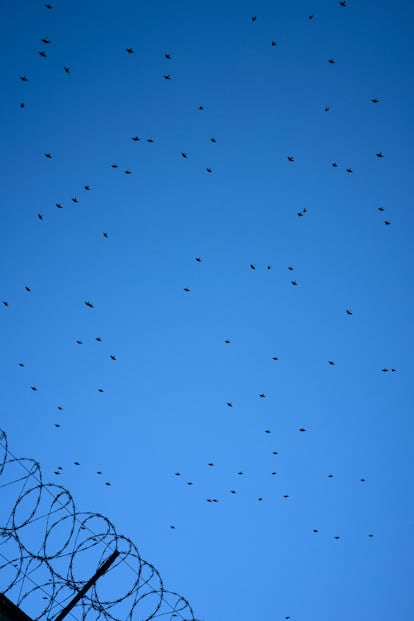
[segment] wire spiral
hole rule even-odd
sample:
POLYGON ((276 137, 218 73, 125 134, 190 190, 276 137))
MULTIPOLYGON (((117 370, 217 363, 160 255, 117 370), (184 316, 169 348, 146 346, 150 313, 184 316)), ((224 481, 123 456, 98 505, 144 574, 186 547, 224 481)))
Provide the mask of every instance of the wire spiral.
POLYGON ((69 491, 62 486, 43 482, 40 465, 32 459, 15 457, 9 452, 6 433, 0 430, 0 591, 35 620, 52 620, 80 590, 114 550, 119 550, 119 555, 109 569, 89 590, 70 614, 74 619, 85 621, 101 619, 109 621, 147 621, 160 618, 196 621, 190 604, 182 595, 165 589, 161 576, 155 567, 143 559, 134 543, 126 537, 117 533, 109 518, 97 513, 79 512, 69 491))

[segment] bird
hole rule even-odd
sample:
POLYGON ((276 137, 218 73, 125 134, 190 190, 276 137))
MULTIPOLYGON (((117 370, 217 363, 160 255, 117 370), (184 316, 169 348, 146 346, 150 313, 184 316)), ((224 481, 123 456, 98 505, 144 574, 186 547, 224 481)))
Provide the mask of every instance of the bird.
POLYGON ((297 286, 298 284, 296 280, 292 280, 291 283, 292 285, 297 286))
POLYGON ((392 223, 388 220, 385 220, 384 224, 385 222, 385 225, 389 225, 392 223))
POLYGON ((77 197, 72 197, 71 199, 73 203, 78 203, 79 201, 77 197))
POLYGON ((102 342, 102 338, 100 337, 95 337, 95 340, 98 342, 102 342))
POLYGON ((278 455, 278 451, 273 451, 272 454, 274 455, 278 455))
POLYGON ((306 429, 302 427, 302 428, 299 429, 300 432, 305 432, 306 430, 306 429))
POLYGON ((25 286, 25 290, 28 292, 31 292, 31 288, 27 286, 25 286))
POLYGON ((287 156, 288 161, 292 162, 294 161, 294 157, 292 156, 287 156))
POLYGON ((51 4, 47 3, 46 2, 44 6, 48 9, 52 9, 53 7, 51 4))
POLYGON ((126 52, 129 54, 133 54, 134 53, 134 49, 132 48, 126 48, 126 52))
POLYGON ((334 162, 331 164, 333 168, 334 166, 335 168, 339 166, 338 165, 336 162, 334 162))
POLYGON ((55 423, 54 426, 58 428, 62 427, 61 426, 59 423, 55 423))
POLYGON ((391 372, 396 372, 396 369, 395 368, 391 368, 391 372))
POLYGON ((332 58, 330 58, 329 60, 328 58, 328 63, 333 64, 335 64, 336 61, 332 58))
POLYGON ((382 152, 377 152, 376 155, 378 158, 382 158, 384 157, 382 152))
POLYGON ((67 72, 69 75, 70 71, 70 68, 66 66, 64 66, 64 70, 66 74, 67 72))
POLYGON ((92 308, 94 308, 94 305, 89 301, 85 301, 84 303, 87 307, 92 308))
POLYGON ((106 486, 111 486, 111 483, 107 481, 105 483, 106 486))
POLYGON ((232 494, 236 494, 236 491, 234 490, 230 490, 231 495, 232 494))
POLYGON ((173 473, 176 475, 174 476, 181 476, 181 474, 182 473, 178 472, 173 473))
POLYGON ((20 108, 24 108, 25 106, 26 105, 22 102, 21 104, 20 102, 20 108))
POLYGON ((371 538, 375 536, 373 534, 369 534, 368 537, 371 538))
POLYGON ((21 76, 20 79, 21 81, 26 82, 28 81, 28 78, 25 76, 21 76))
POLYGON ((340 535, 339 537, 338 535, 334 537, 334 539, 339 540, 340 539, 340 535))
POLYGON ((313 529, 314 534, 315 533, 318 533, 319 532, 318 529, 313 529))
POLYGON ((186 482, 188 483, 186 484, 190 486, 194 484, 190 481, 191 482, 186 482))
POLYGON ((352 173, 353 172, 352 168, 347 168, 346 171, 348 173, 352 173))
POLYGON ((64 208, 63 207, 61 203, 56 203, 55 206, 60 209, 64 208))
POLYGON ((330 360, 328 361, 329 365, 334 366, 335 364, 335 362, 330 360))
POLYGON ((186 287, 183 289, 185 292, 190 292, 190 289, 186 287))
POLYGON ((31 390, 33 391, 37 391, 39 389, 35 386, 31 386, 31 390))
POLYGON ((9 302, 7 301, 3 301, 3 305, 6 307, 9 307, 9 302))
POLYGON ((328 478, 333 478, 333 476, 334 475, 330 474, 329 473, 328 478))
POLYGON ((294 269, 294 267, 292 266, 288 266, 288 270, 291 271, 295 270, 294 269))
POLYGON ((379 102, 379 99, 378 98, 375 98, 371 99, 371 102, 374 103, 374 104, 379 102))
POLYGON ((252 16, 251 19, 252 22, 254 22, 258 19, 257 18, 256 16, 252 16))
POLYGON ((309 15, 308 18, 310 20, 312 20, 314 17, 314 15, 309 15))
POLYGON ((80 345, 84 343, 80 340, 76 340, 76 343, 80 345))
POLYGON ((128 169, 127 169, 123 172, 127 175, 129 175, 133 173, 128 169))
POLYGON ((54 471, 55 476, 56 475, 60 475, 61 473, 58 471, 54 471))
POLYGON ((267 429, 266 428, 265 433, 270 434, 271 432, 272 431, 267 429))
POLYGON ((277 475, 277 472, 272 472, 271 474, 274 476, 275 475, 277 475))
POLYGON ((346 1, 342 0, 340 0, 339 4, 341 5, 339 6, 345 7, 347 6, 346 1))
POLYGON ((216 143, 216 138, 215 137, 211 137, 210 140, 212 143, 216 143))
POLYGON ((283 498, 287 499, 288 497, 289 499, 289 495, 284 495, 283 498))
POLYGON ((324 111, 327 112, 331 109, 330 108, 329 106, 325 106, 324 111))
POLYGON ((169 53, 165 53, 165 55, 164 55, 166 59, 171 59, 171 55, 169 53))
POLYGON ((384 368, 383 367, 382 372, 388 372, 388 368, 384 368))
POLYGON ((154 139, 150 138, 147 138, 146 142, 147 141, 149 143, 154 143, 154 139))
POLYGON ((24 367, 24 363, 20 362, 21 363, 18 363, 20 367, 24 367))
POLYGON ((261 393, 260 392, 259 397, 264 398, 266 397, 265 393, 261 393))
POLYGON ((229 407, 233 407, 233 406, 232 402, 226 402, 226 405, 229 407))
POLYGON ((111 360, 115 360, 113 361, 117 360, 116 356, 114 355, 110 355, 111 360))
POLYGON ((101 387, 100 389, 99 387, 98 392, 103 393, 104 391, 101 387))
POLYGON ((207 167, 206 170, 208 173, 212 173, 213 172, 211 168, 207 167))
POLYGON ((170 525, 170 529, 176 529, 175 525, 170 525))
POLYGON ((201 261, 202 263, 202 258, 200 257, 195 257, 195 261, 200 263, 201 261))
POLYGON ((115 169, 118 168, 118 165, 115 163, 110 166, 115 169))
POLYGON ((215 463, 211 462, 207 464, 209 465, 208 466, 212 467, 215 465, 213 464, 215 463))
POLYGON ((360 478, 360 482, 366 482, 366 479, 364 478, 360 478))
POLYGON ((380 206, 382 207, 378 207, 378 210, 382 212, 384 211, 384 207, 380 206))
POLYGON ((57 408, 59 411, 63 411, 63 407, 60 405, 58 405, 57 408))
POLYGON ((257 269, 256 268, 256 265, 254 264, 250 264, 250 268, 253 270, 257 269))
POLYGON ((133 136, 131 139, 135 142, 141 141, 139 140, 141 139, 137 136, 133 136))
POLYGON ((103 236, 104 238, 108 238, 109 236, 107 232, 103 232, 103 236))
POLYGON ((43 219, 43 214, 39 213, 38 215, 38 219, 42 221, 43 219))
POLYGON ((225 339, 224 342, 226 344, 230 344, 231 343, 230 339, 225 339))
POLYGON ((77 461, 74 461, 74 465, 78 466, 81 464, 77 461))
POLYGON ((203 105, 199 105, 198 108, 200 111, 204 110, 204 106, 203 105))
POLYGON ((83 186, 86 191, 90 191, 90 189, 91 189, 89 185, 85 185, 83 186))
POLYGON ((236 474, 241 475, 245 474, 241 471, 240 471, 236 474))
POLYGON ((185 152, 181 152, 181 156, 185 159, 187 158, 187 153, 185 152))
POLYGON ((271 40, 273 41, 271 43, 272 47, 275 47, 277 45, 276 41, 271 40))
POLYGON ((45 58, 47 57, 46 53, 42 50, 37 53, 42 57, 45 58))
POLYGON ((258 500, 260 502, 264 499, 262 497, 258 497, 257 501, 258 500))
POLYGON ((272 265, 270 264, 267 265, 267 270, 271 270, 272 269, 272 265))
POLYGON ((353 310, 347 309, 346 308, 346 313, 347 315, 351 315, 353 314, 352 311, 353 310))
POLYGON ((163 76, 165 80, 171 80, 171 78, 170 74, 167 74, 163 76))
POLYGON ((47 37, 43 38, 42 37, 41 42, 45 44, 49 44, 51 43, 51 39, 50 41, 47 37))
POLYGON ((271 358, 273 359, 272 360, 276 361, 280 359, 276 356, 275 356, 271 358))
POLYGON ((297 212, 297 215, 301 217, 304 215, 303 212, 297 212))

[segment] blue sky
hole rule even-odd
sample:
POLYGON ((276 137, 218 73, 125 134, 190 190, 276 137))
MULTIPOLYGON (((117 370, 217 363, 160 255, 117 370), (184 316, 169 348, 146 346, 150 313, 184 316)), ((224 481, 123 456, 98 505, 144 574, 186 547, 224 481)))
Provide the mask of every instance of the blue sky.
POLYGON ((413 536, 412 391, 412 188, 413 10, 410 2, 347 2, 346 8, 332 0, 281 2, 52 1, 53 9, 24 0, 3 6, 0 29, 3 46, 1 116, 2 201, 0 298, 9 304, 0 308, 2 388, 0 426, 7 432, 12 452, 39 460, 45 477, 70 489, 80 510, 103 512, 159 570, 168 587, 185 595, 202 621, 291 619, 301 621, 413 619, 414 609, 410 577, 413 536))

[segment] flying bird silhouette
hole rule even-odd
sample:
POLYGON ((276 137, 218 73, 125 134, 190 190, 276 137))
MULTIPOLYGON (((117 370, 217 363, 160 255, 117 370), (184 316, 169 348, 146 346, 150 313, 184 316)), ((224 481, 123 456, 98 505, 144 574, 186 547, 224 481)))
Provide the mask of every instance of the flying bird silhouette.
POLYGON ((377 152, 376 155, 378 158, 382 158, 384 157, 382 152, 377 152))
POLYGON ((46 53, 42 50, 43 51, 39 51, 38 53, 41 57, 45 58, 47 57, 46 53))
POLYGON ((79 203, 79 201, 77 197, 72 197, 71 199, 73 203, 79 203))
POLYGON ((47 3, 45 3, 44 6, 48 9, 52 9, 53 7, 51 4, 47 3))
POLYGON ((20 79, 21 81, 26 82, 28 81, 28 78, 25 76, 21 76, 20 79))
POLYGON ((102 342, 102 341, 101 337, 95 337, 95 340, 98 342, 102 342))
POLYGON ((332 167, 338 167, 338 164, 335 162, 333 162, 332 165, 332 167))
POLYGON ((167 74, 163 76, 165 80, 171 80, 171 75, 169 74, 167 74))
POLYGON ((225 338, 224 343, 229 344, 231 343, 230 339, 226 339, 225 338))
POLYGON ((70 72, 70 68, 66 66, 64 66, 64 69, 65 73, 69 74, 70 72))
POLYGON ((329 365, 334 366, 335 364, 335 362, 333 361, 329 361, 331 360, 328 361, 329 365))
POLYGON ((25 290, 28 292, 31 292, 31 288, 27 286, 25 286, 25 290))
POLYGON ((202 258, 200 257, 195 257, 195 260, 198 262, 202 262, 202 258))
POLYGON ((257 269, 256 268, 256 265, 254 264, 250 264, 250 268, 253 270, 257 269))
POLYGON ((292 280, 291 283, 292 285, 297 286, 298 284, 296 280, 292 280))
POLYGON ((133 54, 134 53, 134 49, 132 48, 126 48, 126 52, 129 54, 133 54))
POLYGON ((276 41, 272 41, 271 43, 272 47, 275 47, 277 45, 276 41))
POLYGON ((21 363, 18 363, 20 367, 24 367, 24 363, 20 362, 21 363))
POLYGON ((213 172, 211 168, 206 168, 206 170, 208 173, 212 173, 213 172))
POLYGON ((225 404, 229 407, 233 407, 233 406, 232 402, 228 402, 225 404))
POLYGON ((328 58, 328 63, 333 64, 335 64, 336 61, 332 58, 330 58, 329 60, 328 58))
POLYGON ((55 206, 60 209, 64 208, 63 207, 61 203, 56 203, 55 206))
POLYGON ((108 238, 109 236, 107 232, 103 232, 103 236, 104 238, 108 238))
POLYGON ((287 156, 288 161, 292 162, 294 161, 294 157, 292 156, 287 156))
POLYGON ((352 173, 353 172, 352 168, 347 168, 346 171, 348 173, 352 173))
POLYGON ((37 217, 38 217, 38 219, 42 221, 43 219, 43 214, 39 213, 37 217))
POLYGON ((37 391, 38 390, 36 386, 31 386, 31 390, 33 391, 37 391))
POLYGON ((117 360, 116 356, 114 355, 110 355, 111 360, 115 361, 116 360, 117 360))
POLYGON ((94 308, 94 305, 89 301, 84 301, 84 303, 87 307, 92 308, 94 308))
POLYGON ((190 292, 190 289, 186 287, 187 288, 182 289, 186 292, 190 292))
POLYGON ((141 141, 139 140, 141 139, 137 136, 133 136, 131 139, 135 142, 141 141))
POLYGON ((351 316, 353 314, 351 310, 350 309, 346 309, 346 314, 351 316))
POLYGON ((167 53, 164 55, 166 59, 171 59, 171 55, 168 53, 167 53))
POLYGON ((187 158, 187 153, 185 152, 181 152, 181 156, 185 159, 187 158))
POLYGON ((371 102, 374 103, 374 104, 379 102, 379 99, 378 98, 375 98, 371 99, 371 102))
POLYGON ((91 189, 89 185, 85 185, 83 186, 86 191, 90 191, 90 189, 91 189))
POLYGON ((51 43, 51 39, 50 41, 47 37, 43 38, 42 37, 41 42, 45 44, 49 44, 51 43))
POLYGON ((210 140, 212 143, 216 143, 216 138, 212 137, 211 136, 210 140))

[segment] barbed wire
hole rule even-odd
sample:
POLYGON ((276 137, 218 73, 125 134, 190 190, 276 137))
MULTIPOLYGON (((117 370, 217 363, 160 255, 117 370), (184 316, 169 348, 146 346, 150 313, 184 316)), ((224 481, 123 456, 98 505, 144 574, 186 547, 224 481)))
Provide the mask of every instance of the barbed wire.
POLYGON ((35 620, 52 621, 83 587, 111 553, 117 550, 119 554, 111 566, 87 592, 69 614, 77 621, 103 620, 108 621, 148 621, 161 618, 171 620, 196 621, 190 603, 178 593, 167 590, 157 569, 141 557, 135 544, 128 538, 117 533, 111 521, 100 513, 79 512, 69 491, 60 485, 43 482, 40 466, 34 459, 16 457, 9 451, 6 432, 0 431, 0 591, 35 620))

